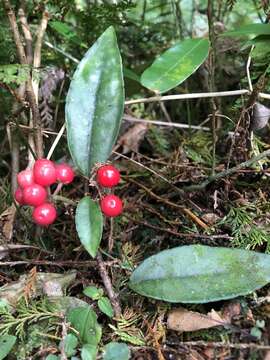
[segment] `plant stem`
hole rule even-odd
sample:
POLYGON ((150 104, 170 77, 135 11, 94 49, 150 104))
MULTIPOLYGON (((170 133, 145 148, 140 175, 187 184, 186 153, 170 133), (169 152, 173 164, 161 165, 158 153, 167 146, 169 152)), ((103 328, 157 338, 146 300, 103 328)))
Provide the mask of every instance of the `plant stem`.
POLYGON ((103 261, 101 253, 98 253, 96 259, 97 257, 97 262, 101 278, 105 287, 114 310, 115 317, 118 318, 120 317, 122 312, 118 296, 114 291, 113 289, 111 280, 109 276, 104 262, 103 261))

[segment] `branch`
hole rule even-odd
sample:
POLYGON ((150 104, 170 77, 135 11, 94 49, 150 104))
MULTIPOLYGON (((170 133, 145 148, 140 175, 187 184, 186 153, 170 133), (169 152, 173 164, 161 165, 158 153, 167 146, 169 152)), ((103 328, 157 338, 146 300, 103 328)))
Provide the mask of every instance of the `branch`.
POLYGON ((268 149, 260 154, 236 166, 209 177, 209 178, 204 181, 200 184, 188 186, 181 189, 184 191, 195 191, 204 189, 206 186, 215 181, 220 179, 231 175, 238 172, 240 170, 244 168, 246 168, 250 166, 254 163, 268 156, 270 156, 270 149, 268 149))
POLYGON ((111 280, 106 269, 105 263, 103 261, 102 257, 100 253, 98 253, 97 258, 97 262, 101 278, 105 287, 114 310, 115 317, 119 318, 121 315, 121 308, 118 297, 115 293, 112 286, 111 280))
MULTIPOLYGON (((29 78, 26 83, 26 93, 32 113, 33 119, 33 127, 36 128, 35 135, 35 139, 36 151, 39 158, 43 156, 42 138, 41 125, 41 120, 39 110, 35 99, 35 95, 34 90, 32 84, 31 78, 29 78)), ((9 0, 3 0, 4 6, 8 16, 14 39, 17 50, 18 56, 21 64, 29 65, 27 59, 23 45, 21 37, 17 24, 15 15, 13 10, 10 4, 9 0)))
POLYGON ((8 16, 14 39, 17 50, 18 56, 21 64, 27 64, 27 60, 22 41, 17 24, 15 15, 13 10, 10 4, 9 0, 3 0, 5 10, 6 10, 8 16))
POLYGON ((19 7, 18 13, 21 24, 22 30, 25 38, 26 44, 26 54, 27 60, 29 65, 32 64, 33 59, 32 36, 30 29, 25 12, 25 3, 23 0, 20 9, 19 7))

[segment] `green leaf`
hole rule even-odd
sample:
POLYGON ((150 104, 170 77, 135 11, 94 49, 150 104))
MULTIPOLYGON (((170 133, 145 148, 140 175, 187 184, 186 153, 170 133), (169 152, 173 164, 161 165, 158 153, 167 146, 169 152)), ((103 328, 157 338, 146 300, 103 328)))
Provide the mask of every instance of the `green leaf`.
POLYGON ((56 21, 50 21, 49 24, 53 29, 65 38, 75 43, 84 47, 86 47, 86 45, 82 43, 81 39, 80 39, 71 27, 67 24, 63 22, 55 20, 56 21))
POLYGON ((101 311, 109 317, 112 318, 114 314, 114 312, 111 304, 110 301, 107 297, 101 297, 98 301, 98 306, 101 311))
POLYGON ((209 47, 209 41, 206 39, 188 39, 176 44, 176 45, 169 49, 156 59, 152 65, 144 71, 141 77, 141 84, 146 87, 156 92, 163 93, 175 87, 180 84, 196 71, 198 67, 202 64, 208 55, 209 47))
POLYGON ((103 295, 103 289, 98 289, 97 287, 93 286, 89 286, 85 288, 84 287, 83 294, 89 297, 93 300, 97 300, 101 298, 103 295))
POLYGON ((85 307, 80 307, 73 309, 68 312, 67 319, 71 324, 74 329, 78 331, 80 340, 84 344, 88 344, 96 346, 99 342, 101 338, 101 328, 97 321, 97 317, 95 313, 90 306, 85 307))
POLYGON ((103 360, 126 360, 130 359, 131 353, 130 355, 130 351, 127 345, 124 343, 111 342, 105 346, 105 352, 103 358, 103 360))
POLYGON ((145 260, 132 274, 129 284, 130 288, 142 295, 171 302, 196 303, 203 303, 236 297, 240 295, 245 295, 253 291, 262 287, 270 281, 270 255, 245 250, 219 247, 211 247, 199 245, 192 245, 188 246, 183 246, 163 251, 145 260))
POLYGON ((102 235, 103 223, 103 219, 99 204, 95 202, 89 197, 85 197, 81 199, 77 207, 75 217, 76 229, 81 242, 84 247, 93 258, 96 256, 101 239, 102 235))
POLYGON ((16 336, 8 335, 1 335, 0 340, 0 360, 4 359, 10 352, 12 349, 16 341, 16 336))
POLYGON ((81 359, 84 360, 94 360, 96 359, 97 351, 97 347, 92 345, 86 344, 82 347, 81 355, 81 359))
POLYGON ((72 334, 67 334, 64 339, 64 351, 66 356, 69 357, 74 356, 76 352, 76 348, 78 344, 78 340, 76 336, 72 334))
POLYGON ((239 28, 232 31, 225 32, 220 36, 239 36, 258 35, 269 35, 270 33, 270 24, 265 24, 257 23, 255 24, 250 24, 239 27, 239 28))
POLYGON ((93 166, 97 163, 105 163, 110 155, 118 134, 124 106, 124 90, 121 57, 118 49, 116 36, 113 27, 109 27, 88 51, 79 64, 71 82, 66 101, 66 120, 69 149, 74 162, 83 174, 88 177, 93 166))

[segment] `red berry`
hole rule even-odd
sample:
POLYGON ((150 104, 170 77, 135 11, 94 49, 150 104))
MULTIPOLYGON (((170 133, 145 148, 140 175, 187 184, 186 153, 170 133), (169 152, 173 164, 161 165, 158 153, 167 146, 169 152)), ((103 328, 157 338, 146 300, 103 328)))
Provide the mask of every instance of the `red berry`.
POLYGON ((23 190, 19 187, 18 187, 14 194, 14 196, 15 200, 21 205, 24 205, 23 192, 23 190))
POLYGON ((101 201, 101 209, 104 214, 105 215, 111 217, 115 217, 121 214, 123 209, 123 205, 121 200, 118 196, 114 195, 106 195, 101 201))
POLYGON ((57 213, 55 207, 51 204, 49 203, 45 203, 35 208, 32 215, 33 219, 33 221, 39 225, 44 226, 46 226, 52 224, 55 220, 57 216, 57 213))
POLYGON ((119 172, 114 166, 110 165, 104 165, 98 169, 97 176, 97 180, 100 185, 104 187, 108 187, 110 188, 117 185, 119 183, 120 179, 120 174, 119 172))
POLYGON ((25 169, 17 174, 17 182, 20 188, 23 189, 34 183, 33 171, 30 169, 25 169))
POLYGON ((58 181, 63 183, 64 184, 68 184, 72 182, 74 178, 74 172, 72 168, 69 165, 65 164, 59 164, 55 166, 56 170, 56 174, 57 178, 58 181))
POLYGON ((33 184, 24 189, 23 190, 23 199, 25 204, 30 205, 35 207, 40 205, 44 203, 46 201, 47 195, 45 188, 38 184, 33 184))
POLYGON ((52 161, 45 159, 40 159, 35 162, 33 171, 35 184, 36 183, 43 186, 49 186, 54 183, 56 182, 56 171, 54 163, 52 161))

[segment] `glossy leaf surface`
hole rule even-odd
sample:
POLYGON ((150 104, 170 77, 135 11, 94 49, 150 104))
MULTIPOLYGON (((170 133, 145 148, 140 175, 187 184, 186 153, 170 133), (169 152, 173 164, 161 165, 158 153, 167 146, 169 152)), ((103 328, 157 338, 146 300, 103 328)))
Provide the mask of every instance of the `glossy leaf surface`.
POLYGON ((66 120, 69 149, 74 162, 82 173, 86 176, 89 176, 92 168, 96 163, 106 162, 111 152, 117 137, 123 112, 124 102, 124 90, 121 58, 118 47, 115 33, 113 27, 109 27, 100 37, 88 51, 79 64, 71 82, 66 101, 66 120))
POLYGON ((77 207, 75 217, 76 229, 81 242, 84 247, 92 257, 96 256, 101 239, 102 235, 103 223, 103 219, 99 204, 95 202, 89 197, 85 197, 81 199, 77 207))
POLYGON ((256 24, 250 24, 242 26, 237 29, 223 33, 222 36, 239 36, 258 35, 270 35, 270 24, 254 23, 256 24))
POLYGON ((151 66, 144 71, 141 77, 141 84, 146 87, 156 92, 161 93, 165 92, 175 87, 180 84, 196 71, 198 67, 202 64, 208 55, 209 47, 209 43, 207 39, 188 39, 183 41, 182 41, 166 51, 155 60, 151 66))
POLYGON ((236 297, 247 294, 262 287, 270 281, 270 255, 255 252, 246 250, 218 247, 211 247, 199 245, 191 245, 189 246, 183 246, 163 251, 145 260, 132 274, 129 285, 132 289, 142 295, 171 302, 196 303, 203 303, 236 297))

